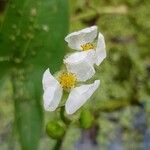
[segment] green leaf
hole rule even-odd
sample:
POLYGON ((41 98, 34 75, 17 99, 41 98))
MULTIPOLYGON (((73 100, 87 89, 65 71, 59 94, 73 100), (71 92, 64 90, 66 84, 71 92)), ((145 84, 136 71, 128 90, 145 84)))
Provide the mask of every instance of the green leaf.
POLYGON ((64 38, 68 31, 68 9, 67 0, 43 0, 45 1, 39 0, 36 1, 32 0, 10 0, 10 1, 6 10, 4 18, 2 22, 0 22, 0 56, 6 57, 10 58, 12 65, 17 64, 24 63, 29 65, 33 68, 34 67, 43 68, 43 70, 50 66, 52 72, 57 71, 61 63, 62 65, 62 60, 65 53, 65 46, 64 38))
POLYGON ((4 78, 6 74, 7 72, 8 74, 8 68, 12 67, 11 66, 11 63, 8 61, 0 61, 0 80, 1 82, 2 78, 4 78))
POLYGON ((6 73, 12 72, 11 77, 12 77, 14 96, 15 115, 16 121, 16 126, 18 130, 22 149, 25 150, 37 150, 42 128, 42 122, 43 116, 41 104, 42 90, 41 79, 42 81, 42 75, 46 68, 50 68, 51 72, 55 72, 61 67, 63 59, 65 52, 65 45, 64 38, 68 31, 68 9, 67 0, 26 0, 10 0, 3 18, 4 18, 0 23, 0 56, 4 58, 9 58, 9 67, 5 67, 8 64, 4 63, 2 64, 6 69, 6 73))
POLYGON ((14 70, 13 74, 12 75, 13 89, 14 95, 13 100, 14 98, 15 114, 15 118, 16 126, 18 131, 22 149, 24 150, 28 149, 29 150, 31 149, 36 150, 38 146, 40 135, 41 137, 42 121, 42 111, 39 99, 40 95, 39 96, 40 93, 41 92, 37 91, 36 87, 28 78, 25 71, 21 70, 14 70))

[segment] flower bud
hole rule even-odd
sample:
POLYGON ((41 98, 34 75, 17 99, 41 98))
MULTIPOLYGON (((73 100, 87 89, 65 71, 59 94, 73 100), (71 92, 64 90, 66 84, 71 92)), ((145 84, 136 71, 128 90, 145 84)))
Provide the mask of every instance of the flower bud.
POLYGON ((54 139, 59 139, 63 137, 65 133, 65 127, 62 122, 55 121, 51 121, 47 123, 46 128, 46 132, 48 135, 50 137, 54 139))
POLYGON ((83 110, 80 115, 80 121, 79 119, 80 123, 80 124, 82 128, 87 129, 91 127, 92 127, 92 125, 94 121, 94 117, 90 111, 88 110, 83 110))

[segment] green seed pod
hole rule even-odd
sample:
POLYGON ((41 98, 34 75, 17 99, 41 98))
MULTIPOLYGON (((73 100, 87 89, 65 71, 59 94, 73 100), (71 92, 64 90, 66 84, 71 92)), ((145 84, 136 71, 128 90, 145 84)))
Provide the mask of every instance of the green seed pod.
POLYGON ((90 111, 88 110, 83 110, 80 115, 80 121, 79 119, 80 123, 80 124, 82 128, 87 129, 91 127, 92 127, 94 121, 94 117, 90 111))
POLYGON ((55 121, 51 121, 47 123, 46 128, 46 132, 48 135, 50 137, 54 139, 59 139, 63 137, 65 133, 65 127, 62 122, 55 121))

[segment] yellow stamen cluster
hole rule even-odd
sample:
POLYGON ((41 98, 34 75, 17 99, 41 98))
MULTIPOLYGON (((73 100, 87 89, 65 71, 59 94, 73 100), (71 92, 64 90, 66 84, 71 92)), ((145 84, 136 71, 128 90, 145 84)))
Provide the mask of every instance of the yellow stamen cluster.
POLYGON ((94 45, 91 43, 88 43, 81 45, 82 50, 85 51, 92 49, 94 49, 94 45))
POLYGON ((70 89, 74 87, 76 82, 76 78, 75 74, 67 72, 63 73, 59 76, 59 81, 63 89, 70 89))

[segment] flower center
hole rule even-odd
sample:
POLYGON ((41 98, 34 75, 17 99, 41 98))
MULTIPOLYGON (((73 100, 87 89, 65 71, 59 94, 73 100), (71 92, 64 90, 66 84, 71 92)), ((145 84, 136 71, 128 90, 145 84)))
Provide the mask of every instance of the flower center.
POLYGON ((91 43, 88 43, 81 45, 82 50, 85 51, 92 49, 94 49, 94 45, 91 43))
POLYGON ((76 82, 76 78, 75 74, 67 72, 63 73, 59 76, 59 81, 62 87, 62 88, 66 89, 70 89, 74 87, 76 82))

